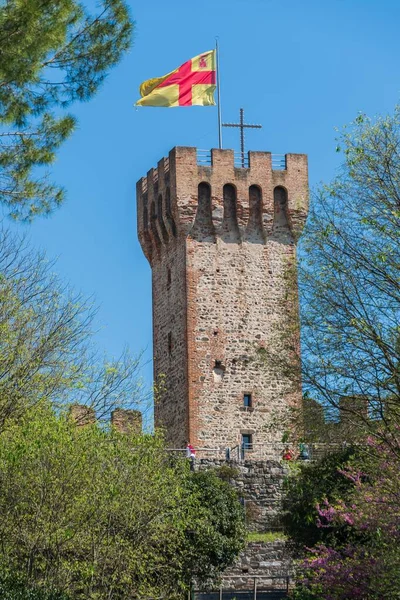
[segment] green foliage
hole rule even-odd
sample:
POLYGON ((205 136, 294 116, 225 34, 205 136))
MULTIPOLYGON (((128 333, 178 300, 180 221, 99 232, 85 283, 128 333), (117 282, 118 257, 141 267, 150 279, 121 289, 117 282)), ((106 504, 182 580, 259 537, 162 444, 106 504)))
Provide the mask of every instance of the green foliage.
POLYGON ((346 417, 350 429, 386 436, 390 444, 397 438, 390 433, 400 424, 400 242, 400 106, 396 106, 393 115, 372 120, 361 114, 340 135, 340 147, 345 159, 341 171, 331 184, 322 187, 313 195, 309 217, 302 242, 299 267, 302 331, 302 355, 303 381, 311 396, 323 404, 336 418, 339 412, 346 417), (376 419, 385 427, 376 427, 376 419))
MULTIPOLYGON (((297 597, 332 600, 398 598, 399 582, 398 540, 399 524, 398 477, 400 450, 400 327, 400 105, 392 115, 373 120, 361 114, 341 132, 338 147, 345 157, 342 169, 332 183, 319 189, 314 195, 303 243, 299 268, 301 301, 303 382, 310 397, 320 402, 311 407, 315 420, 322 421, 318 408, 322 405, 333 421, 340 417, 341 425, 331 422, 324 433, 345 435, 368 444, 347 468, 339 455, 329 457, 316 466, 304 466, 298 477, 288 482, 286 527, 298 547, 311 546, 300 568, 303 575, 297 597)), ((310 433, 309 418, 306 422, 306 435, 310 433)))
POLYGON ((4 600, 69 600, 68 596, 61 592, 55 591, 47 591, 42 589, 29 586, 24 580, 13 575, 7 574, 9 575, 0 576, 0 597, 4 600))
POLYGON ((341 470, 341 475, 351 483, 352 487, 345 497, 333 502, 326 502, 317 509, 321 527, 340 528, 344 523, 349 531, 345 541, 331 537, 328 544, 318 544, 312 548, 308 548, 303 561, 299 566, 298 573, 302 587, 316 592, 328 600, 346 600, 350 598, 357 600, 379 600, 383 598, 398 599, 400 592, 400 563, 398 549, 400 533, 400 508, 398 490, 399 469, 400 465, 397 453, 397 447, 389 448, 386 443, 378 443, 372 436, 368 441, 368 452, 364 452, 356 463, 341 470))
POLYGON ((350 448, 339 452, 329 454, 316 463, 299 463, 295 473, 288 477, 285 483, 285 497, 283 503, 283 522, 286 533, 298 551, 302 551, 305 546, 309 547, 321 542, 326 542, 339 539, 345 539, 348 531, 346 524, 339 527, 325 528, 318 527, 318 517, 317 504, 323 504, 325 500, 334 504, 337 500, 346 498, 353 488, 353 484, 338 471, 351 461, 354 460, 356 455, 355 450, 350 448))
POLYGON ((232 563, 244 546, 245 542, 245 522, 243 508, 238 499, 237 492, 227 482, 223 480, 213 470, 193 472, 190 484, 191 490, 198 502, 198 512, 188 531, 188 539, 191 557, 189 563, 189 571, 197 580, 205 582, 209 579, 215 579, 219 573, 232 563))
POLYGON ((8 419, 21 417, 25 410, 45 400, 62 407, 66 402, 87 404, 96 410, 98 418, 109 417, 110 411, 117 406, 146 409, 147 398, 139 375, 140 358, 132 358, 125 352, 120 359, 111 361, 97 355, 91 344, 93 318, 95 311, 90 303, 58 280, 52 272, 53 265, 47 261, 44 255, 33 252, 23 240, 2 229, 0 233, 0 431, 4 428, 8 419))
POLYGON ((242 507, 230 485, 215 473, 191 473, 187 459, 175 459, 166 452, 161 437, 122 435, 105 424, 115 406, 140 407, 143 397, 138 371, 139 361, 125 356, 119 361, 100 361, 90 348, 92 307, 51 275, 52 266, 43 256, 33 253, 23 241, 3 231, 0 240, 0 512, 0 585, 7 586, 9 600, 63 600, 57 591, 75 599, 123 598, 127 596, 180 598, 195 574, 199 582, 217 577, 242 548, 245 538, 242 507), (86 404, 97 411, 97 425, 78 427, 69 417, 68 402, 86 404))
POLYGON ((279 531, 271 531, 267 532, 251 532, 247 533, 247 542, 265 542, 286 541, 287 537, 283 532, 279 531))
POLYGON ((305 587, 301 585, 297 585, 290 593, 289 597, 293 600, 324 600, 323 596, 317 593, 312 592, 305 587))
POLYGON ((70 115, 62 115, 63 109, 75 101, 87 101, 96 92, 111 67, 115 65, 130 44, 132 27, 125 0, 101 0, 98 14, 91 15, 80 2, 72 0, 0 0, 0 201, 8 207, 11 217, 30 220, 39 214, 47 214, 62 202, 64 193, 62 189, 48 182, 47 176, 41 177, 37 174, 38 168, 49 165, 54 161, 57 150, 72 132, 75 126, 75 119, 70 115))
POLYGON ((239 470, 227 464, 224 464, 217 469, 215 470, 215 474, 221 479, 228 482, 232 479, 235 479, 239 474, 239 470))
POLYGON ((154 597, 180 598, 194 575, 201 581, 215 577, 233 560, 243 546, 244 532, 242 508, 233 490, 213 473, 191 473, 186 460, 172 458, 164 449, 162 440, 156 436, 123 435, 96 425, 77 427, 70 419, 67 412, 57 415, 42 402, 0 435, 0 571, 23 576, 25 584, 33 589, 60 590, 75 599, 154 597))

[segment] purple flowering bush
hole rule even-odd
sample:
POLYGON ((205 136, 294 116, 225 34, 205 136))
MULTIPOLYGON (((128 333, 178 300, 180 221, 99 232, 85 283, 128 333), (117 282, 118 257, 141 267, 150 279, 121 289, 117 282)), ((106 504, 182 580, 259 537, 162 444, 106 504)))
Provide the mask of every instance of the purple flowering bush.
POLYGON ((335 545, 318 544, 311 548, 307 548, 305 557, 300 564, 297 597, 320 598, 324 600, 379 600, 400 598, 400 463, 396 447, 392 448, 370 439, 364 456, 358 467, 350 466, 340 470, 341 475, 352 483, 353 489, 346 501, 340 500, 333 503, 326 500, 316 505, 318 527, 330 529, 346 525, 349 532, 347 543, 335 545))

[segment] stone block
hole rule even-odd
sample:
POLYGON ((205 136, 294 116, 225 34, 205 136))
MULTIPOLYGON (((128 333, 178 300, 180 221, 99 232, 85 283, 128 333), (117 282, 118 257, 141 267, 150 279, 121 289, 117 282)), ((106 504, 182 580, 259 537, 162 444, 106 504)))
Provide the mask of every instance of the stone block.
POLYGON ((70 418, 75 422, 77 426, 84 426, 94 424, 96 421, 96 416, 95 411, 92 407, 78 404, 73 404, 75 405, 71 405, 69 410, 70 418))
POLYGON ((142 431, 142 413, 137 410, 129 410, 117 408, 111 414, 111 423, 114 428, 121 433, 128 434, 132 434, 139 435, 142 431))

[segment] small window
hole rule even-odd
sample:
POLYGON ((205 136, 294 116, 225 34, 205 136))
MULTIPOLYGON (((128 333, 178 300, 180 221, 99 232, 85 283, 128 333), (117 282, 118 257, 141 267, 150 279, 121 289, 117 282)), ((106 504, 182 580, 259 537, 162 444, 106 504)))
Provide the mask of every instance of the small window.
POLYGON ((251 394, 247 393, 246 392, 243 396, 243 406, 246 408, 251 408, 252 406, 252 398, 251 394))
POLYGON ((252 434, 242 434, 242 446, 243 450, 252 450, 253 444, 252 438, 252 434))
POLYGON ((172 351, 172 334, 170 331, 168 334, 168 351, 170 355, 172 351))
POLYGON ((167 285, 170 286, 171 284, 171 269, 169 268, 167 268, 167 285))
POLYGON ((223 365, 221 360, 215 360, 215 365, 213 369, 213 373, 214 381, 215 383, 219 383, 223 380, 225 373, 225 366, 223 365))

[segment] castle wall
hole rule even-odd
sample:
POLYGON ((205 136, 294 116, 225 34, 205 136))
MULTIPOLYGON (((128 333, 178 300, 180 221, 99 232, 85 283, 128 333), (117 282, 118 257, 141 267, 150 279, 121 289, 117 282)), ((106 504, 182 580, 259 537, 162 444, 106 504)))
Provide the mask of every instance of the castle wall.
POLYGON ((290 353, 289 346, 299 347, 298 309, 296 293, 288 294, 290 284, 285 275, 295 262, 296 244, 307 214, 307 161, 304 155, 286 155, 286 170, 273 171, 270 153, 249 152, 249 168, 235 168, 231 150, 212 150, 211 166, 198 166, 195 148, 176 148, 137 184, 139 240, 153 270, 153 334, 155 377, 165 374, 165 388, 155 406, 156 425, 166 427, 169 444, 179 448, 188 438, 196 447, 217 448, 240 444, 243 434, 250 435, 254 445, 281 440, 282 430, 270 426, 288 406, 300 404, 301 387, 279 367, 268 368, 260 362, 259 353, 272 351, 277 357, 281 351, 287 361, 290 353), (251 407, 244 407, 243 394, 251 394, 251 407))
POLYGON ((215 243, 188 240, 188 277, 189 281, 188 306, 190 325, 188 329, 189 342, 196 350, 189 353, 190 385, 196 444, 200 447, 234 446, 240 443, 242 433, 251 433, 254 447, 266 441, 281 441, 282 431, 271 432, 265 429, 265 424, 279 421, 279 411, 291 403, 296 404, 301 401, 300 391, 294 391, 292 379, 285 377, 279 369, 267 369, 260 360, 258 353, 260 349, 270 350, 273 345, 278 346, 288 325, 289 307, 284 308, 286 292, 284 282, 285 271, 295 255, 295 247, 290 235, 283 231, 279 239, 272 239, 264 244, 245 241, 240 244, 226 242, 218 237, 215 243), (243 407, 244 393, 251 393, 252 407, 243 407))
POLYGON ((287 469, 282 462, 265 460, 246 460, 240 463, 214 459, 202 459, 196 463, 199 470, 229 466, 233 474, 229 481, 244 500, 246 515, 246 527, 248 531, 263 532, 281 528, 280 518, 282 506, 284 480, 287 476, 287 469))
MULTIPOLYGON (((228 482, 236 489, 244 500, 247 531, 260 533, 279 530, 281 526, 280 518, 284 491, 284 481, 288 474, 286 465, 280 461, 262 460, 249 460, 239 463, 213 459, 203 459, 197 462, 197 468, 202 469, 229 467, 232 476, 228 482)), ((270 587, 274 588, 285 587, 287 577, 293 573, 293 563, 291 555, 283 536, 279 540, 279 533, 276 533, 277 539, 269 542, 249 542, 240 554, 234 564, 223 572, 222 579, 223 588, 234 590, 252 589, 254 585, 254 577, 258 577, 257 585, 259 589, 270 587)))
POLYGON ((287 584, 287 578, 293 576, 294 571, 292 558, 284 540, 277 540, 272 542, 254 542, 248 543, 245 549, 240 554, 238 558, 232 566, 224 571, 222 581, 223 589, 232 590, 240 590, 253 589, 254 585, 254 578, 257 577, 257 587, 259 590, 271 588, 274 589, 285 588, 287 584))
POLYGON ((153 265, 152 278, 153 316, 154 379, 156 383, 155 403, 154 412, 156 425, 165 429, 168 443, 171 447, 179 448, 184 446, 187 437, 188 420, 187 345, 186 316, 187 312, 186 293, 186 253, 184 244, 176 243, 173 247, 168 249, 163 256, 163 260, 157 262, 153 265), (168 285, 168 268, 170 273, 170 282, 168 285))
POLYGON ((156 427, 164 428, 168 444, 172 447, 183 447, 188 436, 188 418, 187 341, 186 251, 185 237, 180 227, 176 204, 176 169, 170 169, 169 159, 161 159, 156 169, 152 169, 137 185, 138 217, 138 234, 144 252, 152 267, 153 355, 155 391, 154 398, 155 402, 154 411, 156 427))

